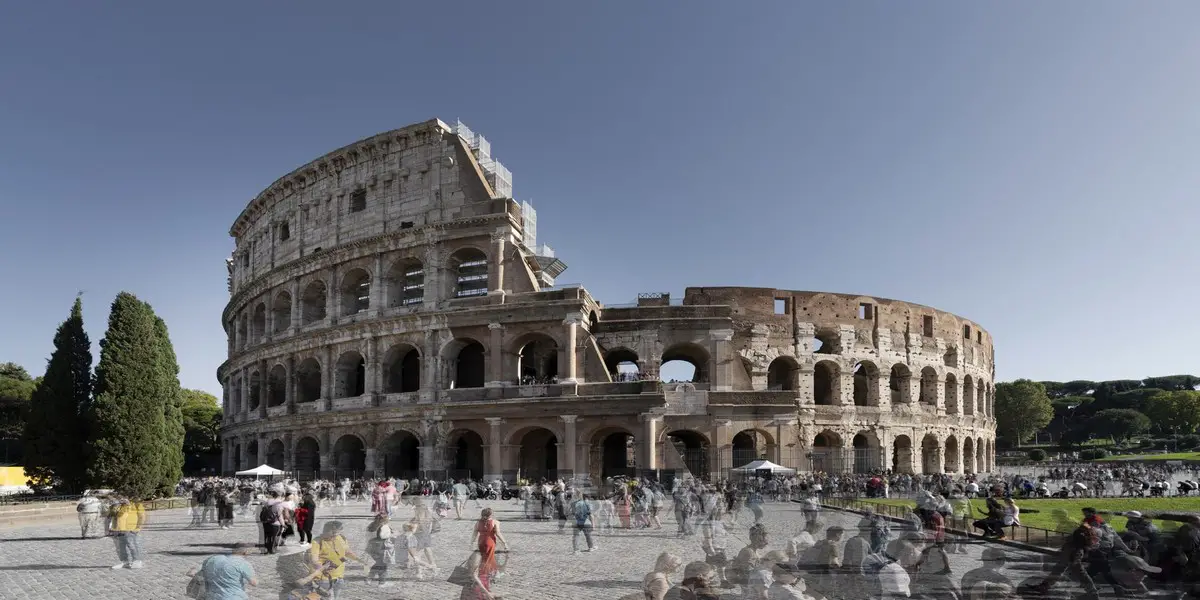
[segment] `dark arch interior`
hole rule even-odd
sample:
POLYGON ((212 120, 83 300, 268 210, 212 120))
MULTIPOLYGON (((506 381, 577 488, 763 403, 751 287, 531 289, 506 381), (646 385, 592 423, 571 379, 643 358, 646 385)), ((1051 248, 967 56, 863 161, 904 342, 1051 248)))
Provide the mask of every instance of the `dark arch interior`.
POLYGON ((305 325, 310 324, 325 319, 327 315, 327 293, 326 286, 321 281, 315 281, 307 285, 302 295, 301 302, 301 322, 305 325))
POLYGON ((393 433, 385 440, 382 446, 381 458, 382 464, 376 466, 384 471, 384 477, 394 477, 406 479, 417 478, 420 474, 420 455, 419 440, 409 432, 402 431, 393 433))
POLYGON ((826 362, 816 363, 814 370, 814 402, 818 405, 834 405, 834 398, 835 383, 837 380, 837 371, 828 363, 826 362))
POLYGON ((537 337, 524 345, 518 354, 519 360, 520 383, 525 385, 554 383, 558 375, 558 349, 556 343, 550 338, 537 337))
POLYGON ((558 469, 557 456, 557 439, 553 432, 538 427, 526 433, 520 438, 519 453, 519 463, 522 477, 534 481, 542 479, 555 477, 558 469))
POLYGON ((638 364, 639 359, 636 353, 629 349, 621 348, 608 352, 605 356, 605 366, 614 381, 637 380, 640 373, 640 368, 638 364))
POLYGON ((600 444, 601 460, 601 478, 620 476, 631 476, 635 474, 635 470, 632 466, 630 456, 634 449, 635 437, 625 432, 613 432, 603 437, 600 444))
POLYGON ((340 398, 357 397, 365 394, 365 361, 361 355, 356 352, 344 354, 338 361, 335 397, 340 398))
POLYGON ((455 377, 451 387, 456 388, 474 388, 483 387, 485 383, 485 350, 481 343, 471 341, 458 352, 455 362, 455 377))
POLYGON ((306 437, 298 441, 295 452, 295 465, 298 477, 305 480, 315 479, 319 476, 319 472, 321 467, 320 462, 319 447, 317 441, 312 438, 306 437))
POLYGON ((767 378, 769 390, 796 390, 797 384, 799 367, 795 362, 786 357, 778 357, 771 362, 768 368, 767 378))
POLYGON ((709 381, 708 364, 708 354, 704 349, 694 344, 689 343, 671 347, 664 352, 661 358, 660 372, 665 381, 667 377, 674 380, 701 383, 709 381), (686 375, 686 364, 693 368, 690 377, 686 375))
POLYGON ((452 467, 451 479, 482 479, 484 475, 484 451, 482 437, 473 431, 463 431, 456 435, 449 447, 451 454, 447 463, 452 467))
POLYGON ((907 473, 911 471, 912 442, 907 436, 901 435, 895 438, 893 444, 892 471, 900 473, 907 473))
POLYGON ((280 364, 272 368, 268 382, 268 406, 272 407, 284 405, 286 401, 286 370, 280 364))
POLYGON ((284 464, 285 450, 283 442, 279 440, 274 440, 269 443, 267 450, 267 464, 272 467, 278 469, 284 469, 284 464))
POLYGON ((301 362, 297 369, 296 381, 297 389, 297 402, 312 402, 321 398, 322 390, 321 371, 320 364, 312 357, 301 362))
POLYGON ((688 430, 676 430, 667 434, 667 438, 677 457, 673 462, 677 463, 687 470, 695 479, 707 480, 709 476, 708 461, 708 445, 703 436, 696 432, 688 430))
POLYGON ((758 432, 752 431, 741 431, 734 436, 732 440, 732 461, 735 468, 760 459, 765 448, 760 447, 758 432))
POLYGON ((340 438, 334 445, 334 457, 335 478, 361 476, 365 468, 365 448, 363 442, 358 437, 348 435, 340 438))
POLYGON ((414 392, 420 390, 421 363, 418 351, 414 348, 400 349, 391 353, 390 360, 387 366, 385 393, 401 393, 414 392))

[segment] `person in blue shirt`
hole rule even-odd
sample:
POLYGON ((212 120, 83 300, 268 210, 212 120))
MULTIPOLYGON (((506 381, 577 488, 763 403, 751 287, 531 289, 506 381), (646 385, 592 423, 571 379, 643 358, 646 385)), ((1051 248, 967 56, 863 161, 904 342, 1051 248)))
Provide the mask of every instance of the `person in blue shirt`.
POLYGON ((253 568, 243 557, 255 549, 254 543, 238 543, 230 555, 215 555, 208 558, 197 568, 193 569, 188 573, 189 578, 199 576, 204 581, 204 594, 199 597, 205 600, 248 600, 246 589, 247 585, 254 586, 258 584, 253 568))

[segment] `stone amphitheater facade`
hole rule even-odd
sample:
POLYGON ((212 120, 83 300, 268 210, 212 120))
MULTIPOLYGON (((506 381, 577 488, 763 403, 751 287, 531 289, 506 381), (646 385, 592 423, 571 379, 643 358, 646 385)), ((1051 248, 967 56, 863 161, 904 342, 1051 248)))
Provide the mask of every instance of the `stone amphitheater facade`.
POLYGON ((230 229, 237 246, 228 263, 230 298, 221 318, 228 335, 228 357, 216 373, 224 388, 223 469, 226 473, 267 463, 303 477, 396 476, 536 478, 549 475, 600 476, 656 471, 717 478, 759 457, 803 471, 861 472, 883 467, 906 472, 986 472, 994 465, 993 350, 991 337, 978 324, 931 307, 871 296, 739 287, 688 287, 680 302, 666 294, 642 294, 635 305, 603 305, 580 286, 549 286, 563 264, 532 249, 530 221, 498 176, 497 167, 456 128, 436 119, 374 136, 336 150, 285 175, 251 201, 230 229), (692 364, 691 382, 660 382, 660 367, 674 360, 692 364))

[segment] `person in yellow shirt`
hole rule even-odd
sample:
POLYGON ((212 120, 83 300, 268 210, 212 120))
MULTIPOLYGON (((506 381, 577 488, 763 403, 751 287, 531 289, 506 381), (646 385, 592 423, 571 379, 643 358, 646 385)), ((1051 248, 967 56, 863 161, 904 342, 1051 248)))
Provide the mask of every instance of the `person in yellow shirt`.
POLYGON ((343 524, 337 520, 325 523, 321 536, 312 543, 308 551, 308 562, 312 572, 306 577, 298 581, 299 585, 310 585, 313 591, 325 591, 332 600, 337 600, 344 585, 345 564, 347 559, 366 565, 362 559, 350 551, 348 542, 343 535, 343 524))
POLYGON ((120 569, 124 568, 137 569, 143 568, 142 555, 142 550, 140 545, 139 534, 145 522, 146 514, 144 507, 140 502, 131 500, 127 494, 120 494, 111 509, 110 516, 111 521, 109 530, 114 539, 120 563, 111 568, 120 569))

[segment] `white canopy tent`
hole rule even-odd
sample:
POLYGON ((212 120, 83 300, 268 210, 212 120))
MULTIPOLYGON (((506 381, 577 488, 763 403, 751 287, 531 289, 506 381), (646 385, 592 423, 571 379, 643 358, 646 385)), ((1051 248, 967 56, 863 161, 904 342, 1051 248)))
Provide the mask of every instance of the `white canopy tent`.
POLYGON ((236 472, 236 476, 247 476, 266 477, 285 475, 284 471, 272 467, 264 464, 252 469, 236 472))
POLYGON ((767 460, 756 460, 740 467, 732 469, 732 472, 743 474, 754 474, 761 470, 768 470, 773 474, 791 475, 796 473, 795 469, 790 468, 775 464, 767 460))

